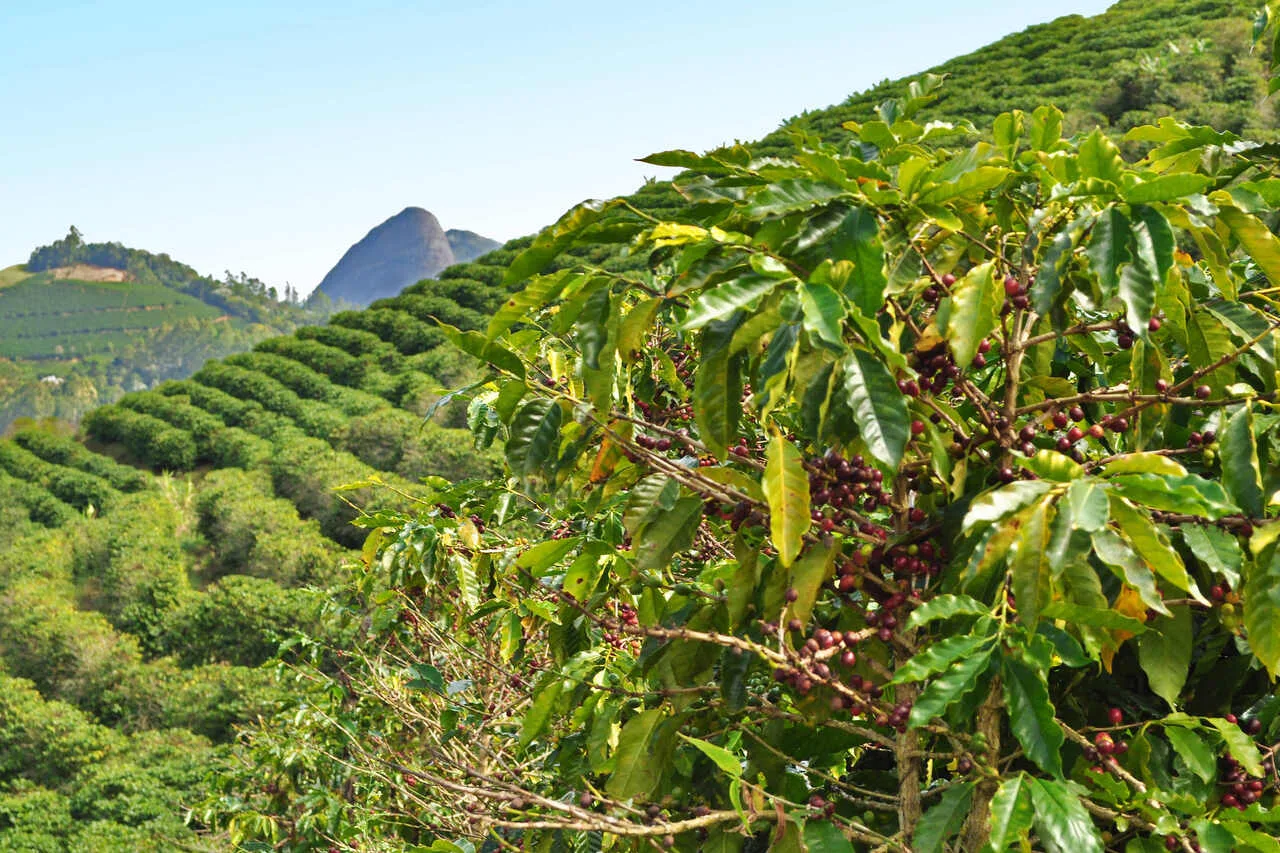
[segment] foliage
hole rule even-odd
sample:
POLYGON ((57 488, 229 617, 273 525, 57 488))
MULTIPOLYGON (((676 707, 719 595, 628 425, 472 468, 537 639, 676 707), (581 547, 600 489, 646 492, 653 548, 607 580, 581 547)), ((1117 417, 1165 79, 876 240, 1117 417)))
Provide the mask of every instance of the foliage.
POLYGON ((363 636, 320 703, 282 717, 254 736, 260 776, 246 770, 230 785, 240 793, 282 773, 282 742, 317 744, 288 798, 210 801, 233 835, 288 847, 487 843, 508 849, 883 850, 1274 850, 1277 714, 1280 430, 1276 401, 1280 243, 1264 220, 1279 186, 1272 149, 1169 119, 1128 134, 1149 153, 1132 161, 1102 132, 1063 137, 1064 115, 1052 107, 997 116, 987 140, 951 148, 962 128, 917 121, 937 81, 925 81, 834 145, 807 138, 792 158, 755 159, 744 148, 656 154, 648 162, 687 168, 677 185, 690 204, 680 221, 662 221, 622 201, 576 207, 508 267, 524 288, 476 332, 441 327, 454 344, 489 365, 490 381, 470 404, 477 441, 503 440, 507 480, 449 488, 435 480, 418 513, 367 512, 366 563, 350 602, 363 636), (539 275, 569 246, 608 243, 649 260, 646 270, 617 272, 586 263, 539 275), (335 805, 339 776, 355 809, 335 805))

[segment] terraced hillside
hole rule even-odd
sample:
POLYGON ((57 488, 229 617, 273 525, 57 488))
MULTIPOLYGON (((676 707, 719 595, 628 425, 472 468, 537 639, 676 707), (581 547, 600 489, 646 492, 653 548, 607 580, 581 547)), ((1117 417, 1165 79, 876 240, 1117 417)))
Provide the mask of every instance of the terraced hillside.
MULTIPOLYGON (((208 770, 234 759, 235 726, 293 707, 297 693, 262 664, 298 629, 341 646, 321 589, 358 569, 364 531, 350 524, 358 508, 410 507, 416 481, 431 474, 459 481, 496 471, 498 457, 475 451, 463 426, 468 415, 465 396, 427 414, 447 390, 465 387, 477 377, 472 361, 449 346, 437 319, 463 330, 482 328, 518 284, 505 284, 512 261, 531 241, 524 238, 361 310, 260 342, 252 352, 210 363, 189 379, 130 394, 88 416, 79 440, 33 428, 0 443, 0 758, 0 849, 65 850, 217 849, 184 820, 184 809, 206 795, 208 770)), ((1167 41, 1247 27, 1248 2, 1136 3, 1125 0, 1100 25, 1069 18, 1020 34, 941 68, 953 74, 939 114, 984 119, 990 110, 1071 97, 1083 104, 1110 85, 1116 57, 1163 50, 1167 41), (1051 58, 1060 70, 1012 75, 1000 56, 1016 64, 1032 50, 1051 58)), ((871 118, 869 104, 905 86, 893 82, 832 109, 796 118, 786 128, 838 136, 841 121, 871 118)), ((628 198, 635 210, 678 219, 684 201, 669 185, 654 182, 628 198)), ((1223 93, 1223 103, 1258 113, 1251 126, 1271 127, 1256 102, 1258 81, 1223 93)), ((636 268, 646 260, 588 247, 573 250, 577 258, 608 268, 636 268)), ((780 131, 756 149, 767 153, 789 143, 780 131)), ((302 645, 287 648, 285 657, 308 653, 302 645)), ((1083 105, 1072 114, 1086 122, 1083 105)))

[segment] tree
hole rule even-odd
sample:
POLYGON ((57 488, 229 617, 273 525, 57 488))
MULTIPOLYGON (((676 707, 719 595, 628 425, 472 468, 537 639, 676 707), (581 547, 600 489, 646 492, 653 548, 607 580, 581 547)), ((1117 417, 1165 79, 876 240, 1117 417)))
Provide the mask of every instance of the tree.
POLYGON ((1280 423, 1276 403, 1280 242, 1265 223, 1280 187, 1273 150, 1169 119, 1128 133, 1148 153, 1133 163, 1101 131, 1063 139, 1060 111, 1001 114, 983 142, 964 127, 918 121, 941 81, 928 77, 837 146, 802 137, 794 157, 755 160, 745 148, 654 154, 646 163, 683 167, 681 220, 660 222, 620 201, 581 205, 544 232, 509 268, 508 284, 526 284, 480 331, 444 330, 491 371, 469 414, 477 442, 505 441, 506 477, 483 485, 430 482, 420 512, 367 514, 366 564, 349 601, 360 645, 317 660, 318 693, 249 741, 259 768, 227 784, 240 792, 288 772, 288 796, 219 800, 223 826, 297 850, 332 841, 483 849, 922 851, 1274 850, 1280 659, 1280 423), (546 273, 569 248, 594 242, 649 255, 641 274, 577 265, 546 273), (312 743, 308 772, 279 764, 282 743, 312 743))

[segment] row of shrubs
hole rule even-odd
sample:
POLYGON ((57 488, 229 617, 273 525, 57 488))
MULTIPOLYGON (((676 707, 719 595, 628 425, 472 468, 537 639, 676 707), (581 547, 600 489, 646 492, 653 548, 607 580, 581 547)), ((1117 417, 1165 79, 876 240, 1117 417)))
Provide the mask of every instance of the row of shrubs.
POLYGON ((144 471, 120 463, 109 457, 90 451, 72 437, 47 430, 31 428, 19 431, 13 437, 14 441, 27 450, 49 463, 78 470, 102 478, 113 488, 121 492, 130 493, 143 490, 152 486, 152 478, 144 471))
POLYGON ((13 441, 0 441, 0 468, 14 478, 29 484, 37 485, 61 501, 78 510, 84 510, 92 507, 100 511, 106 510, 120 494, 107 480, 93 474, 48 462, 13 441))

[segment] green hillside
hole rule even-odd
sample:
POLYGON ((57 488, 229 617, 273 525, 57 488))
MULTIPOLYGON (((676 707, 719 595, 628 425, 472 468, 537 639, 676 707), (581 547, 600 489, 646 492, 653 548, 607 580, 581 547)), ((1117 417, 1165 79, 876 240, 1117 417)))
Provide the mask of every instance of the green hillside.
MULTIPOLYGON (((23 371, 0 364, 0 395, 23 400, 19 415, 88 414, 78 438, 31 425, 0 443, 0 814, 0 851, 227 849, 230 837, 281 850, 325 850, 332 839, 356 837, 367 815, 397 806, 363 796, 340 766, 346 749, 309 711, 378 715, 333 688, 271 665, 282 641, 287 662, 309 661, 331 676, 345 667, 344 652, 371 630, 359 591, 330 592, 365 576, 358 510, 413 511, 425 477, 480 481, 501 469, 499 449, 477 450, 465 426, 490 416, 466 396, 444 397, 483 376, 474 360, 451 347, 437 320, 465 331, 482 329, 519 284, 503 285, 513 259, 533 241, 526 237, 360 311, 340 312, 320 326, 298 308, 279 311, 252 280, 218 282, 179 270, 169 258, 144 254, 109 258, 135 274, 130 284, 51 282, 41 274, 0 270, 0 355, 40 358, 38 370, 66 376, 79 397, 64 410, 23 371), (137 313, 166 318, 153 343, 125 356, 106 352, 137 313), (55 329, 79 333, 76 354, 95 356, 70 367, 46 338, 55 329), (76 326, 79 308, 91 303, 113 310, 93 313, 93 325, 76 326), (252 346, 250 351, 180 372, 195 361, 252 346), (242 726, 255 731, 253 742, 235 737, 242 726)), ((943 96, 926 116, 986 123, 998 111, 1057 101, 1068 114, 1069 131, 1099 125, 1119 132, 1163 111, 1269 136, 1276 124, 1264 102, 1259 62, 1242 49, 1254 3, 1231 0, 1125 2, 1098 19, 1066 18, 1026 31, 934 69, 951 75, 943 96)), ((752 150, 764 154, 783 152, 795 130, 840 140, 842 122, 870 120, 873 105, 906 89, 900 80, 791 120, 752 150)), ((627 199, 648 215, 680 219, 686 202, 668 183, 651 183, 627 199)), ((589 244, 570 257, 610 270, 642 268, 647 260, 589 244)), ((66 245, 34 261, 37 268, 104 261, 111 243, 89 251, 66 245)), ((503 513, 501 495, 477 492, 473 504, 477 513, 503 513)))
POLYGON ((165 256, 128 248, 116 243, 85 243, 75 228, 64 238, 34 251, 28 263, 0 271, 0 434, 17 419, 54 417, 75 423, 93 407, 170 378, 184 378, 208 360, 248 349, 256 342, 324 319, 322 309, 303 306, 292 291, 282 298, 263 283, 241 274, 219 282, 165 256))
POLYGON ((158 326, 173 324, 186 320, 206 320, 224 316, 220 310, 193 297, 162 286, 129 282, 87 281, 55 278, 40 272, 6 288, 0 294, 0 357, 15 359, 81 358, 125 348, 140 335, 158 326))

